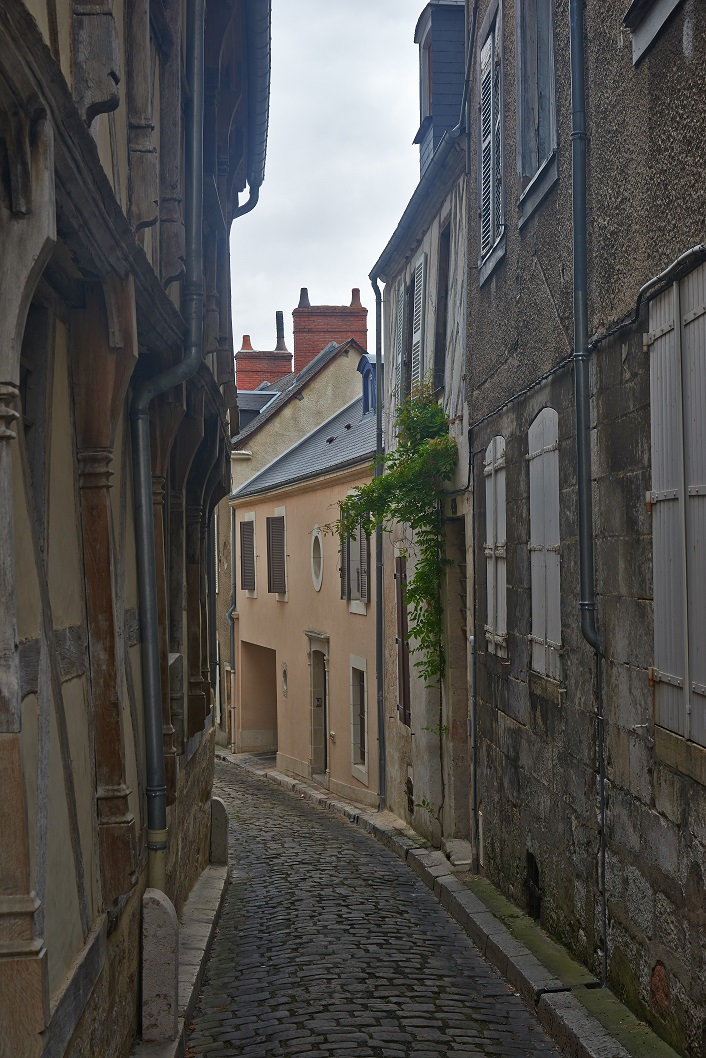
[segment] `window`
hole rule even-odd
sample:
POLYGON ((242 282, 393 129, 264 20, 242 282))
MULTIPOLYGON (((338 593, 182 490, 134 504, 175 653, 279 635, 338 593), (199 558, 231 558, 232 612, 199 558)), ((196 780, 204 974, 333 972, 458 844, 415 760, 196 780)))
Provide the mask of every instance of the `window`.
POLYGON ((317 525, 312 532, 311 541, 311 570, 312 580, 314 588, 317 592, 321 590, 323 575, 323 543, 321 530, 317 525))
POLYGON ((341 578, 341 598, 349 600, 351 612, 366 613, 366 604, 370 602, 370 579, 369 575, 370 559, 370 547, 369 538, 360 525, 352 536, 342 540, 340 556, 341 560, 340 568, 341 578))
POLYGON ((434 355, 434 367, 433 384, 435 390, 443 388, 445 383, 445 370, 449 301, 450 244, 450 224, 447 223, 440 232, 439 241, 436 309, 434 355))
POLYGON ((485 453, 484 467, 486 510, 486 537, 485 548, 487 584, 487 621, 484 627, 488 652, 507 657, 506 553, 506 495, 505 440, 500 435, 493 437, 485 453))
POLYGON ((353 774, 363 781, 367 781, 367 684, 366 675, 367 667, 365 659, 351 656, 351 750, 353 774))
POLYGON ((272 517, 267 517, 267 558, 268 580, 268 592, 282 595, 286 593, 286 552, 285 519, 283 514, 278 514, 272 517))
POLYGON ((411 295, 412 316, 411 327, 411 348, 410 379, 412 385, 420 382, 424 374, 424 356, 423 337, 425 310, 425 276, 426 254, 422 253, 414 265, 411 295))
POLYGON ((395 302, 395 312, 393 344, 394 382, 394 404, 397 408, 403 398, 403 377, 404 327, 406 300, 406 294, 404 276, 399 281, 396 293, 395 302))
POLYGON ((633 0, 624 18, 624 23, 631 32, 632 40, 632 54, 633 64, 637 63, 652 43, 670 16, 682 0, 633 0))
POLYGON ((420 46, 420 120, 423 124, 425 119, 432 116, 432 45, 431 22, 420 46))
POLYGON ((256 588, 255 537, 255 526, 254 515, 245 515, 240 525, 241 590, 255 592, 256 588))
POLYGON ((558 177, 555 155, 556 143, 556 131, 552 0, 524 0, 517 6, 518 66, 518 166, 524 191, 520 201, 520 225, 525 221, 558 177))
POLYGON ((706 285, 706 264, 701 266, 650 303, 648 344, 650 349, 652 489, 650 497, 653 536, 655 722, 658 726, 706 747, 706 650, 703 643, 706 624, 706 449, 703 411, 706 406, 706 315, 703 308, 706 285))
MULTIPOLYGON (((480 70, 480 145, 479 188, 480 208, 480 262, 487 260, 502 236, 504 223, 502 173, 502 121, 500 12, 497 6, 488 12, 494 12, 491 23, 482 39, 479 64, 480 70)), ((490 271, 482 269, 481 282, 490 271)), ((490 264, 491 271, 497 257, 490 264)))
POLYGON ((530 515, 531 629, 531 667, 535 671, 558 681, 560 674, 561 622, 559 503, 558 415, 553 408, 544 408, 531 424, 528 435, 530 515))
POLYGON ((406 595, 407 574, 406 569, 406 558, 398 554, 395 559, 395 589, 397 628, 396 642, 397 646, 398 676, 398 700, 397 707, 399 719, 407 726, 411 726, 409 653, 408 626, 406 595))

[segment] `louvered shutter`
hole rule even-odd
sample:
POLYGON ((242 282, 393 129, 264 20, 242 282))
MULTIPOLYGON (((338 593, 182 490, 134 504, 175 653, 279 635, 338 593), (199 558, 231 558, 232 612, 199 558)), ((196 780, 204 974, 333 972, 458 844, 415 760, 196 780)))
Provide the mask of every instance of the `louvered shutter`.
POLYGON ((395 377, 394 387, 395 385, 394 397, 395 407, 399 406, 402 394, 403 350, 405 299, 404 276, 399 282, 396 299, 396 311, 394 335, 394 353, 393 357, 395 377))
POLYGON ((496 18, 493 34, 493 83, 492 98, 493 126, 493 195, 494 221, 493 242, 498 238, 501 232, 503 220, 502 213, 502 146, 501 123, 501 95, 500 86, 501 76, 500 21, 496 18))
POLYGON ((282 594, 286 592, 285 554, 285 521, 284 516, 267 517, 268 592, 282 594))
POLYGON ((414 269, 414 295, 412 329, 411 364, 411 381, 413 385, 421 380, 423 376, 423 356, 424 352, 423 339, 423 334, 425 310, 425 302, 426 254, 423 253, 416 262, 414 269))
POLYGON ((507 617, 506 594, 506 489, 505 466, 505 442, 503 437, 498 435, 492 439, 486 451, 484 465, 486 504, 486 540, 484 552, 486 559, 487 617, 485 628, 486 638, 489 652, 503 654, 506 650, 507 617))
POLYGON ((362 601, 366 603, 370 603, 370 578, 369 574, 370 558, 370 540, 361 525, 359 533, 360 563, 360 596, 362 601))
POLYGON ((255 591, 255 561, 254 538, 254 521, 244 521, 240 523, 241 577, 241 589, 255 591))
POLYGON ((349 538, 341 536, 339 556, 340 564, 339 568, 341 585, 341 599, 349 599, 349 551, 350 543, 349 538))
POLYGON ((398 712, 400 720, 408 726, 411 724, 409 655, 408 628, 406 596, 406 559, 402 556, 397 556, 395 560, 395 589, 397 629, 398 693, 398 712))
POLYGON ((652 483, 655 707, 657 724, 705 746, 706 742, 706 650, 703 632, 706 620, 706 431, 703 426, 706 403, 706 269, 702 266, 650 303, 650 344, 652 483))
POLYGON ((483 258, 493 245, 493 209, 492 205, 493 147, 493 108, 492 104, 493 44, 493 36, 491 32, 482 48, 480 60, 480 133, 481 142, 480 203, 480 254, 483 258))
POLYGON ((561 638, 560 595, 558 440, 558 414, 554 409, 544 408, 531 424, 528 435, 530 518, 531 630, 531 668, 554 679, 559 679, 559 654, 561 638))

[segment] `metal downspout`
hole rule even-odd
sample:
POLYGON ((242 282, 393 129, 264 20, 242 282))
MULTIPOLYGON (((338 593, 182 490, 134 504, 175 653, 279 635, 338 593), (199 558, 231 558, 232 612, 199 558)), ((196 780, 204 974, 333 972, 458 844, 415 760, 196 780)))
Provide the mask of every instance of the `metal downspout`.
POLYGON ((203 133, 205 0, 192 0, 187 9, 187 77, 191 90, 186 139, 186 251, 184 295, 184 315, 188 325, 187 354, 182 361, 142 384, 134 395, 131 409, 136 537, 142 647, 142 667, 145 723, 148 869, 148 886, 164 891, 166 882, 167 823, 166 818, 166 785, 163 747, 158 615, 156 586, 149 407, 155 397, 188 380, 199 368, 202 358, 203 304, 203 133))
POLYGON ((226 614, 229 625, 229 666, 230 670, 229 717, 228 725, 230 733, 229 743, 231 752, 235 752, 234 725, 234 681, 235 659, 235 628, 236 586, 235 549, 236 537, 236 522, 234 509, 230 506, 230 553, 231 593, 230 606, 226 614))
POLYGON ((574 360, 576 423, 580 589, 580 617, 582 634, 595 652, 597 743, 599 790, 600 843, 599 847, 602 951, 601 983, 605 986, 607 978, 607 905, 605 883, 606 823, 605 774, 605 733, 601 662, 601 644, 595 621, 595 598, 590 433, 590 401, 589 378, 587 257, 586 132, 584 48, 585 37, 583 0, 570 0, 570 44, 572 119, 572 202, 573 224, 574 360))
MULTIPOLYGON (((377 526, 375 535, 376 551, 376 653, 377 705, 380 809, 385 808, 386 798, 386 753, 384 699, 383 648, 383 561, 382 528, 377 526)), ((376 439, 375 476, 380 477, 383 471, 382 457, 383 447, 382 414, 383 399, 382 376, 382 298, 377 276, 373 273, 370 277, 375 296, 376 308, 376 439)))

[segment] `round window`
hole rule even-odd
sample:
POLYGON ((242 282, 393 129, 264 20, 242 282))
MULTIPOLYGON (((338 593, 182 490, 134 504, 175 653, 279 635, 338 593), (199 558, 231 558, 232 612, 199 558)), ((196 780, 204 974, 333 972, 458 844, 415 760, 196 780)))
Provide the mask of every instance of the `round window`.
POLYGON ((321 531, 318 527, 313 530, 311 544, 311 571, 313 584, 316 591, 321 589, 323 574, 323 557, 322 536, 321 531))

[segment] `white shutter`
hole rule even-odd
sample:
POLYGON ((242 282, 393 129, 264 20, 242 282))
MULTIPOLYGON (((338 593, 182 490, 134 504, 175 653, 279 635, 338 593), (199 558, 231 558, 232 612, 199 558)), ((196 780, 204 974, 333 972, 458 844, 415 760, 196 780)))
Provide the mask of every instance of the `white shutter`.
POLYGON ((492 95, 493 53, 493 33, 491 32, 481 50, 480 65, 480 116, 481 162, 480 185, 480 254, 483 258, 493 245, 493 220, 492 199, 493 173, 493 118, 492 95))
POLYGON ((560 594, 558 438, 558 414, 554 409, 544 408, 531 424, 528 435, 530 511, 531 633, 531 668, 554 679, 560 678, 559 653, 561 643, 560 594))
POLYGON ((654 622, 655 718, 658 724, 682 735, 686 734, 685 684, 684 680, 686 648, 685 623, 683 443, 681 358, 679 349, 678 306, 678 283, 650 303, 650 374, 651 408, 653 565, 654 622))
POLYGON ((425 311, 425 270, 426 254, 422 253, 414 267, 414 296, 412 330, 411 373, 412 386, 423 378, 423 334, 425 311))
POLYGON ((394 346, 393 351, 394 377, 394 399, 395 407, 399 406, 401 398, 402 376, 402 365, 404 322, 405 296, 404 275, 400 280, 397 291, 396 300, 396 312, 394 328, 394 346))
POLYGON ((505 442, 503 436, 496 436, 491 441, 486 451, 484 463, 484 471, 486 487, 486 542, 485 546, 487 587, 487 622, 485 626, 486 639, 489 652, 505 655, 507 647, 506 561, 506 490, 505 467, 505 442))

